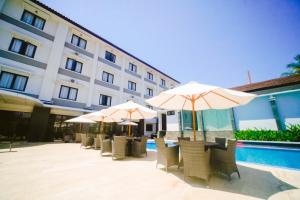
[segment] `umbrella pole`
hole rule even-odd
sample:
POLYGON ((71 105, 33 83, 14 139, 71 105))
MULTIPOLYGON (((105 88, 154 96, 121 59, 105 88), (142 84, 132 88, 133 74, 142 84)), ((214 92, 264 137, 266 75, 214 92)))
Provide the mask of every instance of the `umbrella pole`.
POLYGON ((129 126, 128 130, 129 134, 129 138, 131 135, 131 123, 130 125, 131 121, 131 111, 129 111, 129 126))
POLYGON ((195 114, 195 100, 193 97, 191 101, 192 105, 192 113, 193 127, 194 141, 196 141, 196 129, 195 114))

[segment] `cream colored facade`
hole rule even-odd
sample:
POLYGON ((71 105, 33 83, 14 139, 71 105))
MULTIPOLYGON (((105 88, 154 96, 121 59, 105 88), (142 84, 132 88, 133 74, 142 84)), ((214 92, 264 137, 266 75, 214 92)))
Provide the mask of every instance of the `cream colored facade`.
MULTIPOLYGON (((99 104, 100 93, 112 97, 111 105, 115 105, 131 99, 138 103, 146 105, 144 100, 148 98, 146 94, 147 87, 152 89, 154 97, 162 91, 180 84, 175 80, 116 46, 105 40, 98 37, 89 31, 58 15, 39 3, 28 0, 0 0, 0 72, 5 71, 29 77, 24 91, 17 92, 34 97, 44 102, 45 106, 51 107, 51 113, 60 114, 77 115, 84 112, 106 108, 99 104), (31 58, 9 51, 9 46, 13 38, 21 39, 37 46, 35 54, 33 58, 31 58), (38 29, 20 20, 25 9, 26 10, 44 19, 45 23, 43 30, 38 29), (78 89, 76 101, 63 99, 59 98, 61 85, 67 86, 78 89), (83 63, 81 74, 67 69, 66 68, 66 62, 67 58, 71 58, 83 63), (87 41, 85 49, 72 45, 71 41, 73 33, 87 41), (102 76, 103 70, 114 75, 113 85, 102 81, 102 76), (105 51, 113 53, 116 57, 115 63, 109 61, 105 59, 105 51), (128 81, 136 82, 136 91, 128 91, 128 81), (129 66, 130 61, 137 66, 137 73, 129 72, 129 66), (147 72, 153 73, 153 81, 147 80, 147 72), (161 79, 165 80, 165 86, 160 85, 161 79)), ((20 111, 30 111, 30 108, 20 108, 20 111)), ((1 109, 5 109, 5 105, 1 105, 1 109)))

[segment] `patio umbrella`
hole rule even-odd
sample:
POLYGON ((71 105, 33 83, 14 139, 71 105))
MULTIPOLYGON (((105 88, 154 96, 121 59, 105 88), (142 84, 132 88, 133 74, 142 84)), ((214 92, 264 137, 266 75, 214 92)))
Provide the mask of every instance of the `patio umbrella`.
POLYGON ((124 120, 126 121, 123 121, 117 124, 122 126, 125 127, 123 126, 128 126, 129 128, 129 124, 131 126, 138 126, 138 124, 134 122, 128 120, 124 120))
MULTIPOLYGON (((130 123, 132 119, 136 120, 143 119, 149 119, 153 118, 157 116, 157 112, 148 108, 138 104, 130 100, 131 101, 129 101, 125 103, 110 107, 110 108, 103 110, 102 109, 102 113, 106 114, 111 117, 116 117, 124 119, 128 119, 130 123)), ((131 124, 129 124, 128 131, 128 135, 131 136, 131 124)))
MULTIPOLYGON (((100 122, 100 126, 102 130, 103 125, 104 121, 105 123, 120 122, 122 121, 121 118, 117 118, 111 117, 103 113, 101 112, 103 111, 97 111, 95 112, 83 115, 81 117, 91 120, 98 122, 100 122)), ((101 130, 100 132, 102 132, 101 130)))
POLYGON ((120 125, 126 125, 137 126, 138 124, 134 122, 127 120, 124 121, 117 124, 120 125))
POLYGON ((193 81, 186 84, 160 93, 159 95, 145 101, 153 106, 169 110, 192 110, 193 129, 194 137, 194 141, 196 141, 195 115, 195 111, 201 110, 212 109, 223 109, 230 108, 246 104, 248 103, 256 97, 256 95, 232 90, 198 83, 193 81))
POLYGON ((72 118, 68 120, 67 120, 64 122, 71 123, 80 123, 80 131, 82 131, 82 123, 96 123, 96 122, 90 119, 84 118, 81 116, 73 118, 72 118))

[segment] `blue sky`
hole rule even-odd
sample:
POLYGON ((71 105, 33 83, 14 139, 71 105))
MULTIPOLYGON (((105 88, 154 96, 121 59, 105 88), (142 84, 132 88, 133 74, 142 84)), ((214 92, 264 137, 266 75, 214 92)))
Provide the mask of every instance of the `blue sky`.
POLYGON ((232 87, 248 83, 247 71, 250 70, 253 82, 256 82, 279 77, 281 73, 286 71, 286 65, 293 61, 294 56, 300 53, 300 1, 296 0, 217 0, 135 0, 76 0, 72 1, 48 0, 40 0, 44 3, 122 48, 159 69, 183 83, 193 80, 203 83, 226 87, 232 87))

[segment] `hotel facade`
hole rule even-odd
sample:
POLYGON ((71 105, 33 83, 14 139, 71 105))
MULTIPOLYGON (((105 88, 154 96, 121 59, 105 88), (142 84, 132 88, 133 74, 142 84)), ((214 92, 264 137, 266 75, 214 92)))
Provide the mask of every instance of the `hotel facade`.
MULTIPOLYGON (((0 0, 0 121, 1 125, 0 135, 16 133, 30 141, 50 141, 54 139, 64 124, 64 120, 74 116, 101 109, 124 102, 131 99, 140 104, 147 106, 145 100, 179 84, 176 80, 110 42, 43 4, 37 1, 25 0, 0 0)), ((140 132, 149 133, 157 131, 159 122, 155 119, 139 123, 140 132)))

